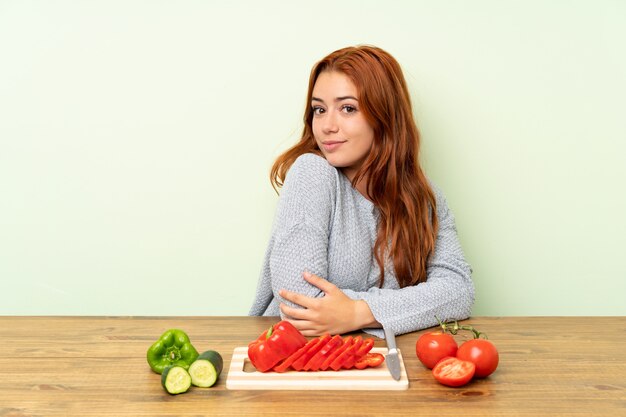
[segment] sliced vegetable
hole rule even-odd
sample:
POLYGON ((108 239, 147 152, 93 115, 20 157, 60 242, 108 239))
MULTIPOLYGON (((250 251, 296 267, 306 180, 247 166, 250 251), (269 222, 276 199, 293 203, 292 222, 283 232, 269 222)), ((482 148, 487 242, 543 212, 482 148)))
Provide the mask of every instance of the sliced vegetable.
POLYGON ((188 372, 191 378, 191 383, 196 386, 201 387, 210 387, 214 385, 222 371, 223 367, 223 358, 219 353, 213 350, 209 350, 200 354, 196 360, 190 366, 188 372))
POLYGON ((342 365, 343 369, 350 369, 354 367, 354 365, 358 359, 368 353, 372 348, 374 344, 374 339, 363 339, 361 343, 354 348, 351 352, 351 354, 347 357, 342 365))
POLYGON ((172 365, 177 365, 182 367, 188 369, 191 364, 198 356, 198 352, 191 343, 189 338, 184 331, 177 329, 170 329, 163 333, 159 339, 147 350, 147 360, 152 370, 157 373, 161 374, 166 367, 172 365))
POLYGON ((318 339, 311 339, 308 343, 293 354, 281 362, 281 363, 274 367, 274 371, 281 373, 286 371, 290 368, 294 361, 295 361, 307 351, 315 344, 318 342, 318 339))
POLYGON ((323 371, 327 370, 335 359, 347 349, 351 347, 353 339, 352 336, 348 336, 343 339, 343 344, 328 356, 325 360, 320 367, 320 370, 323 371))
POLYGON ((362 345, 357 349, 356 356, 360 357, 366 354, 373 348, 374 344, 374 340, 370 338, 364 340, 362 345))
POLYGON ((308 362, 331 338, 329 334, 324 335, 319 337, 314 345, 292 364, 292 368, 297 371, 301 371, 308 362))
POLYGON ((342 345, 342 339, 340 335, 335 335, 310 359, 304 367, 303 370, 308 371, 318 371, 325 360, 332 352, 342 345))
POLYGON ((336 371, 343 369, 353 369, 358 361, 360 369, 368 367, 377 366, 384 361, 384 357, 379 354, 367 355, 373 347, 375 342, 372 338, 364 339, 360 336, 355 337, 349 336, 344 339, 339 335, 325 334, 317 338, 307 341, 301 333, 287 321, 282 321, 261 334, 259 338, 248 345, 248 356, 253 366, 260 372, 266 372, 271 370, 281 373, 289 370, 300 371, 319 371, 331 368, 336 371), (281 346, 279 338, 290 347, 281 346), (281 337, 276 336, 278 331, 282 332, 281 337))
POLYGON ((476 365, 475 377, 479 378, 483 378, 493 373, 497 368, 499 361, 499 354, 494 344, 487 340, 487 335, 470 325, 461 325, 455 320, 443 322, 436 317, 439 322, 441 329, 455 335, 457 334, 459 330, 470 331, 473 335, 473 339, 462 344, 458 349, 456 355, 460 359, 470 361, 476 365))
POLYGON ((348 367, 344 367, 344 365, 348 360, 352 360, 353 356, 363 343, 363 339, 360 335, 354 338, 352 345, 349 348, 345 349, 343 353, 336 357, 334 361, 330 364, 330 368, 337 371, 343 368, 348 369, 348 367))
POLYGON ((384 356, 379 353, 367 353, 366 355, 358 359, 354 365, 355 368, 359 369, 363 369, 371 367, 376 367, 380 365, 384 362, 384 356))
POLYGON ((161 379, 162 385, 167 392, 171 394, 179 394, 188 391, 191 385, 191 376, 184 367, 177 365, 169 365, 171 366, 166 366, 162 372, 161 379))
POLYGON ((440 383, 447 386, 456 387, 462 386, 468 383, 474 375, 475 371, 475 365, 471 362, 458 359, 459 358, 449 357, 450 358, 445 358, 438 362, 436 366, 433 368, 432 373, 436 380, 440 383))

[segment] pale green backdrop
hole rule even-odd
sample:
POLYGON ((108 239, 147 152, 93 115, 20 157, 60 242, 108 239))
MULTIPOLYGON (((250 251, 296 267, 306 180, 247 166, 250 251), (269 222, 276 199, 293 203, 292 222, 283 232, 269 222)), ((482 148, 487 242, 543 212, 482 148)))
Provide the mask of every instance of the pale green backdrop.
POLYGON ((309 69, 317 59, 343 46, 365 43, 378 45, 392 53, 405 69, 424 143, 423 162, 428 174, 447 194, 477 288, 474 315, 626 315, 626 193, 626 121, 626 2, 622 1, 244 1, 0 1, 0 250, 1 314, 176 315, 244 315, 251 304, 277 200, 267 178, 272 160, 299 136, 309 69))

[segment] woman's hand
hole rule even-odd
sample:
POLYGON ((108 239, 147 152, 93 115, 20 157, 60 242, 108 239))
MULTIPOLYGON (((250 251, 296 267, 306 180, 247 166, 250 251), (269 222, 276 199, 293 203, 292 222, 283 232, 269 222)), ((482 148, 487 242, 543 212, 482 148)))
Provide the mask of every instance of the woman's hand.
POLYGON ((306 272, 302 275, 306 281, 323 291, 326 296, 319 298, 314 298, 285 290, 280 290, 279 295, 285 299, 304 308, 301 309, 290 307, 281 302, 280 309, 287 316, 286 320, 290 322, 306 336, 317 336, 325 333, 334 334, 340 334, 360 329, 366 327, 381 327, 374 318, 366 302, 362 300, 352 300, 341 291, 338 287, 324 279, 313 274, 306 272))

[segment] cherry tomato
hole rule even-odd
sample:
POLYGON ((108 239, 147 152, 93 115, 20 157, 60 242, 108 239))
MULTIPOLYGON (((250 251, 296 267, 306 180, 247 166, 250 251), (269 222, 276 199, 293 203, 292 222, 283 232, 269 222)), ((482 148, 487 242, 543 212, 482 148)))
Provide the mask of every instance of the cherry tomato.
POLYGON ((448 334, 440 332, 429 332, 420 336, 416 343, 416 353, 418 358, 428 369, 432 369, 439 361, 445 357, 452 357, 456 356, 458 346, 454 338, 448 334))
POLYGON ((449 357, 443 359, 437 363, 437 365, 433 368, 432 373, 436 380, 441 384, 453 387, 458 387, 467 384, 472 378, 474 376, 476 367, 472 362, 462 360, 453 357, 449 357))
POLYGON ((463 343, 458 349, 457 354, 457 358, 474 363, 476 368, 475 372, 475 376, 479 378, 487 377, 495 371, 499 362, 499 355, 497 349, 490 341, 483 339, 473 339, 463 343))

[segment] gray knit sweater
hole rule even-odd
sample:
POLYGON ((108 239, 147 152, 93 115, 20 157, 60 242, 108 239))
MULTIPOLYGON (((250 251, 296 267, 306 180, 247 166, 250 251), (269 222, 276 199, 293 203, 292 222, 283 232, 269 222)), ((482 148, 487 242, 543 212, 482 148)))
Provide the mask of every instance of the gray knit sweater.
MULTIPOLYGON (((346 177, 323 158, 313 154, 304 154, 297 159, 288 172, 281 194, 254 301, 249 315, 280 316, 279 302, 288 303, 277 294, 281 288, 314 297, 324 296, 321 291, 304 280, 301 273, 306 270, 335 283, 349 298, 366 300, 377 321, 397 334, 405 333, 437 325, 436 316, 442 319, 463 319, 469 317, 474 299, 474 289, 471 277, 471 268, 466 262, 458 240, 453 216, 442 193, 435 187, 438 215, 440 224, 434 253, 428 265, 426 282, 400 289, 394 273, 392 260, 386 262, 384 288, 379 288, 380 272, 372 250, 376 239, 378 212, 377 208, 354 188, 346 177)), ((364 329, 369 333, 382 338, 384 333, 379 329, 364 329)))

